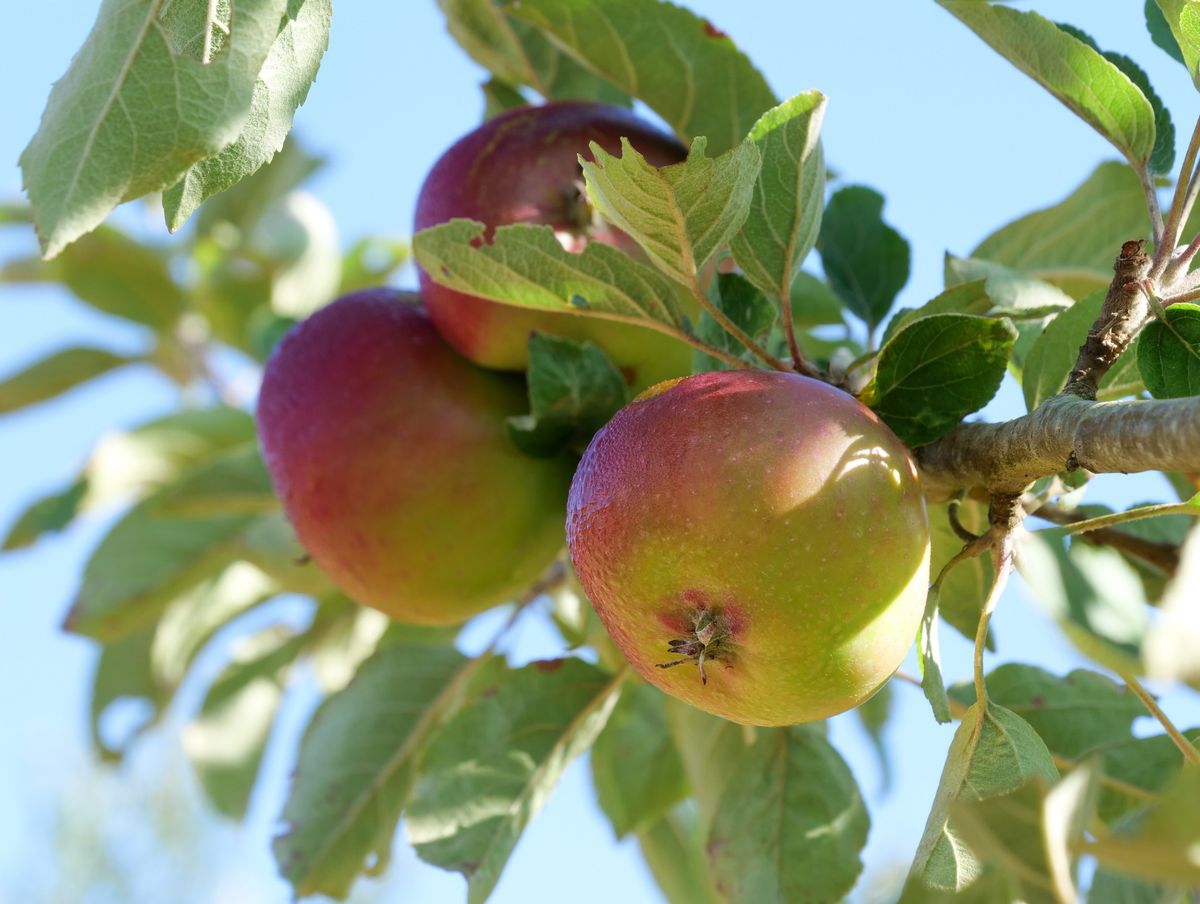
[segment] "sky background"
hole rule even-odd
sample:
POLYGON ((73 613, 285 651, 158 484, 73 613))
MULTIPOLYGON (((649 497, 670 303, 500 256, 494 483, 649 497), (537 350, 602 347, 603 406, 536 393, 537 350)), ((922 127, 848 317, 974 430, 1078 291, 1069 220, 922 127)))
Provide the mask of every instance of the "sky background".
MULTIPOLYGON (((686 4, 735 38, 782 98, 815 87, 830 97, 823 132, 827 160, 846 182, 872 185, 887 195, 886 217, 913 245, 912 278, 897 303, 915 307, 940 291, 943 251, 965 254, 995 228, 1028 211, 1059 200, 1116 151, 933 3, 821 4, 791 0, 699 0, 686 4)), ((95 647, 58 629, 85 560, 112 515, 102 513, 35 547, 0 559, 0 900, 287 901, 288 888, 276 875, 269 848, 297 740, 307 717, 304 687, 297 688, 298 707, 273 736, 267 773, 245 824, 237 828, 208 815, 197 800, 177 746, 178 713, 114 774, 90 764, 85 719, 95 647), (134 867, 136 886, 87 898, 67 894, 111 861, 134 867), (56 844, 71 857, 56 864, 56 844)), ((451 42, 433 0, 386 4, 340 3, 335 12, 330 50, 295 127, 309 149, 328 156, 331 163, 307 187, 333 211, 344 244, 366 234, 407 236, 422 177, 446 146, 480 122, 482 71, 451 42)), ((174 389, 147 369, 130 368, 34 409, 0 417, 0 531, 32 500, 72 479, 100 436, 175 408, 174 389)), ((585 761, 579 761, 524 836, 495 891, 495 902, 560 901, 590 902, 659 900, 632 842, 616 844, 594 801, 585 761)), ((879 768, 853 716, 832 720, 832 738, 856 772, 872 812, 873 829, 866 855, 868 876, 907 866, 926 817, 953 727, 937 727, 918 691, 900 684, 888 737, 894 758, 894 789, 881 798, 879 768)), ((35 130, 48 91, 88 32, 98 4, 91 0, 7 4, 0 47, 0 199, 19 196, 18 154, 35 130)), ((0 291, 0 377, 75 342, 135 349, 137 332, 89 310, 53 288, 3 287, 0 291)), ((1089 30, 1103 48, 1123 51, 1141 63, 1173 113, 1182 151, 1197 97, 1184 69, 1151 44, 1142 24, 1142 3, 1043 2, 1036 9, 1089 30)), ((1002 659, 1032 661, 1060 674, 1084 662, 1029 603, 1019 584, 1003 599, 995 623, 1002 659)), ((400 844, 385 887, 389 900, 461 901, 462 879, 423 866, 400 844)), ((1103 478, 1090 498, 1121 505, 1164 494, 1164 484, 1151 478, 1103 478)), ((556 650, 554 637, 528 619, 512 649, 518 661, 556 650)), ((944 629, 945 670, 953 680, 970 675, 969 646, 944 629)), ((1200 723, 1197 698, 1176 692, 1163 701, 1180 724, 1200 723)), ((0 259, 33 250, 31 234, 0 229, 0 259)), ((1018 389, 1008 384, 986 413, 997 419, 1022 412, 1018 389)), ((212 675, 228 652, 217 648, 200 660, 200 672, 212 675)))

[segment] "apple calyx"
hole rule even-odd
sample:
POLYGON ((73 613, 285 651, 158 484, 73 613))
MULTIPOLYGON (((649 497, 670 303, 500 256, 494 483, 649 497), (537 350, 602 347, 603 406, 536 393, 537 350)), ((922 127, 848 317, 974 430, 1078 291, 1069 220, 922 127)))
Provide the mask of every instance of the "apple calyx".
POLYGON ((689 662, 697 662, 701 685, 707 685, 706 661, 722 661, 728 666, 733 657, 732 633, 725 618, 717 610, 702 607, 692 614, 693 627, 689 636, 668 641, 668 653, 682 657, 672 661, 657 664, 658 668, 666 669, 689 662))

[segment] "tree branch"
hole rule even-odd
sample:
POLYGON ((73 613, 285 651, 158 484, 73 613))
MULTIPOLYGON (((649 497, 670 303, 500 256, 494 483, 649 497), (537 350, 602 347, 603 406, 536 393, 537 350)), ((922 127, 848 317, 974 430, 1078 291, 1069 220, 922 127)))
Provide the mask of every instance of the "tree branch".
MULTIPOLYGON (((1083 540, 1093 544, 1112 547, 1135 557, 1159 570, 1169 577, 1175 574, 1179 566, 1179 547, 1175 544, 1151 541, 1116 528, 1101 527, 1080 535, 1083 540)), ((1030 514, 1055 524, 1070 526, 1088 518, 1078 511, 1068 511, 1054 505, 1043 505, 1030 514)))

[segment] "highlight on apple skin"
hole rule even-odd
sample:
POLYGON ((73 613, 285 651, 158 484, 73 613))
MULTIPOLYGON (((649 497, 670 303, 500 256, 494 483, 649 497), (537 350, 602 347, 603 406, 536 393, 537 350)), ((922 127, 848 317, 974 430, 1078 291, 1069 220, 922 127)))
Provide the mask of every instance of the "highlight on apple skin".
MULTIPOLYGON (((607 152, 620 155, 623 135, 652 166, 665 166, 685 160, 687 150, 669 135, 621 108, 596 103, 569 101, 516 108, 492 118, 451 146, 430 170, 419 194, 413 232, 462 217, 485 223, 487 240, 498 226, 513 224, 549 224, 567 250, 579 251, 591 240, 614 246, 641 259, 644 253, 629 236, 595 216, 587 202, 578 155, 591 159, 590 142, 595 142, 607 152)), ((523 370, 528 366, 527 339, 534 329, 575 339, 592 339, 607 351, 636 390, 690 371, 691 350, 681 342, 642 327, 563 313, 534 311, 490 301, 441 286, 420 271, 421 297, 435 325, 450 345, 477 364, 494 369, 523 370)))
POLYGON ((313 314, 285 337, 266 366, 256 418, 268 469, 287 514, 312 558, 348 596, 403 622, 450 625, 526 591, 560 551, 563 539, 562 513, 571 464, 559 459, 539 460, 522 455, 507 438, 505 418, 528 410, 521 379, 480 369, 458 356, 441 338, 412 294, 377 288, 348 295, 313 314))
POLYGON ((580 580, 608 632, 634 668, 649 682, 694 706, 743 724, 782 725, 818 720, 852 708, 873 695, 897 669, 915 637, 926 599, 930 551, 927 519, 916 468, 905 447, 875 415, 848 394, 818 381, 779 372, 717 372, 697 375, 656 386, 620 411, 592 440, 575 474, 568 502, 567 543, 580 580))

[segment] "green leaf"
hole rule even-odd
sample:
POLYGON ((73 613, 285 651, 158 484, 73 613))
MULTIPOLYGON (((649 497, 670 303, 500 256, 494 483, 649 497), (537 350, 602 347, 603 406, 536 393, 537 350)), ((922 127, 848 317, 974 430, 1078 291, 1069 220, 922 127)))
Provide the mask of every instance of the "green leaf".
MULTIPOLYGON (((992 585, 993 571, 989 555, 981 555, 958 562, 941 583, 938 599, 938 610, 942 618, 966 638, 973 642, 984 602, 992 585)), ((964 541, 951 527, 946 505, 930 505, 929 512, 931 551, 931 574, 937 576, 949 561, 963 549, 964 541)), ((988 529, 986 505, 965 499, 958 507, 959 521, 970 531, 981 534, 988 529)), ((988 649, 994 649, 994 641, 989 630, 988 649)))
MULTIPOLYGON (((734 273, 720 273, 710 288, 709 295, 713 302, 727 317, 761 345, 765 343, 777 321, 778 307, 742 275, 734 273)), ((707 311, 702 310, 697 324, 696 333, 699 338, 743 360, 757 362, 757 356, 726 331, 707 311)), ((731 369, 730 365, 713 357, 700 349, 693 353, 693 371, 698 372, 731 369)))
POLYGON ((374 871, 383 871, 389 859, 396 825, 411 789, 416 761, 430 736, 458 701, 467 682, 486 660, 467 660, 450 646, 395 644, 381 649, 362 664, 353 682, 321 703, 303 737, 290 793, 282 815, 285 831, 273 841, 276 862, 297 896, 321 893, 343 899, 359 873, 375 856, 374 871))
POLYGON ((762 164, 754 189, 749 215, 730 244, 733 256, 749 280, 773 299, 787 299, 801 264, 815 244, 820 227, 824 201, 825 167, 819 135, 827 98, 818 91, 808 91, 795 96, 764 114, 749 132, 749 137, 759 148, 762 164))
POLYGON ((724 798, 725 789, 742 762, 757 733, 677 701, 668 700, 668 718, 698 809, 701 828, 706 838, 716 812, 724 798))
POLYGON ((916 646, 922 691, 930 705, 935 719, 940 724, 950 723, 952 717, 941 669, 938 614, 938 594, 932 585, 928 592, 925 608, 919 625, 916 646))
POLYGON ((1073 644, 1092 659, 1117 671, 1139 670, 1139 653, 1147 628, 1147 602, 1137 573, 1116 551, 1073 541, 1067 549, 1064 530, 1049 529, 1024 534, 1018 548, 1017 564, 1035 601, 1057 621, 1073 644))
POLYGON ((747 218, 762 160, 756 145, 748 140, 714 159, 705 155, 706 138, 694 139, 686 161, 656 170, 622 137, 622 157, 611 156, 594 141, 590 145, 594 159, 590 161, 579 155, 589 198, 601 215, 635 240, 659 270, 688 289, 698 286, 699 274, 710 257, 729 240, 747 218))
POLYGON ((211 517, 215 516, 271 513, 279 510, 281 504, 275 493, 258 444, 254 443, 243 447, 235 447, 159 495, 155 508, 155 514, 179 517, 211 517))
POLYGON ((244 819, 283 692, 284 682, 290 667, 308 639, 305 635, 295 635, 278 627, 272 627, 243 640, 232 661, 210 686, 199 713, 183 730, 182 745, 209 800, 222 815, 237 820, 244 819))
MULTIPOLYGON (((1125 783, 1154 795, 1160 795, 1165 787, 1178 773, 1184 762, 1179 749, 1168 735, 1163 734, 1140 738, 1130 738, 1107 745, 1101 750, 1103 773, 1125 783)), ((1098 809, 1100 819, 1115 826, 1128 815, 1144 807, 1147 801, 1142 797, 1135 797, 1115 788, 1106 786, 1102 789, 1098 809)), ((1200 750, 1200 728, 1193 728, 1184 732, 1185 737, 1200 750)))
POLYGON ((153 640, 153 625, 104 645, 101 649, 92 678, 89 718, 93 748, 102 761, 114 762, 120 760, 140 734, 150 727, 170 696, 170 691, 160 686, 152 670, 150 651, 153 640), (150 708, 142 720, 127 729, 121 738, 112 737, 104 729, 103 722, 110 707, 118 701, 143 703, 150 708))
MULTIPOLYGON (((1061 391, 1093 324, 1098 317, 1105 298, 1105 290, 1091 294, 1055 316, 1036 339, 1027 354, 1022 375, 1022 387, 1027 407, 1030 412, 1043 402, 1061 391)), ((1133 356, 1124 356, 1102 379, 1098 396, 1102 400, 1108 400, 1140 391, 1142 383, 1130 369, 1134 361, 1133 356)))
POLYGON ((171 328, 185 308, 185 298, 169 273, 165 256, 159 249, 139 244, 116 230, 106 227, 97 230, 78 241, 53 261, 17 260, 0 267, 0 282, 61 282, 80 300, 97 310, 147 326, 158 332, 165 332, 171 328))
POLYGON ((0 414, 8 413, 49 399, 89 381, 94 378, 127 364, 136 363, 137 359, 116 354, 100 348, 84 347, 71 347, 57 352, 28 367, 0 381, 0 414))
POLYGON ((908 242, 881 218, 885 199, 878 192, 863 186, 851 186, 835 192, 826 206, 821 223, 817 246, 829 284, 850 310, 873 328, 881 322, 909 277, 911 252, 908 242))
MULTIPOLYGON (((1180 889, 1171 889, 1158 883, 1146 880, 1099 866, 1094 873, 1093 879, 1088 891, 1089 900, 1114 904, 1186 904, 1185 892, 1180 889)), ((1147 0, 1147 6, 1153 5, 1155 0, 1147 0)))
POLYGON ((722 896, 730 902, 829 901, 842 899, 854 885, 862 868, 860 856, 870 826, 867 811, 850 769, 818 729, 798 727, 760 732, 754 744, 746 750, 718 805, 706 843, 714 880, 722 896))
POLYGON ((577 99, 629 106, 628 95, 566 54, 539 30, 515 17, 511 10, 501 8, 495 0, 438 0, 438 4, 446 18, 449 32, 474 60, 496 76, 500 83, 515 87, 528 86, 547 99, 577 99))
POLYGON ((1018 218, 985 238, 971 253, 971 257, 995 262, 1055 284, 1077 299, 1107 287, 1112 278, 1112 265, 1124 241, 1150 236, 1144 196, 1136 173, 1127 165, 1115 162, 1100 163, 1085 181, 1061 202, 1018 218))
POLYGON ((485 121, 505 112, 528 104, 528 100, 516 89, 496 78, 491 78, 482 84, 481 89, 483 93, 485 104, 483 117, 485 121))
POLYGON ((975 0, 937 0, 940 4, 979 35, 982 39, 1019 69, 1039 83, 1116 147, 1135 166, 1145 165, 1153 151, 1155 140, 1154 110, 1144 95, 1120 69, 1084 42, 1066 33, 1052 22, 1034 12, 1024 12, 975 0))
POLYGON ((231 16, 231 33, 213 57, 195 59, 182 36, 176 47, 171 27, 160 20, 163 4, 146 0, 133 3, 105 0, 90 34, 62 78, 54 84, 37 133, 20 157, 24 183, 32 204, 44 255, 53 257, 74 240, 97 226, 117 204, 171 186, 194 164, 235 142, 250 115, 253 88, 276 36, 288 0, 238 0, 231 16))
POLYGON ((667 726, 662 693, 648 685, 639 683, 625 689, 603 730, 596 738, 590 757, 593 782, 601 808, 609 819, 618 839, 632 832, 641 832, 660 820, 668 817, 670 808, 688 795, 688 788, 681 761, 667 726))
POLYGON ((474 221, 458 219, 416 233, 412 244, 417 261, 432 280, 449 288, 502 303, 534 309, 592 315, 632 323, 657 322, 682 331, 687 320, 671 280, 613 248, 593 241, 578 255, 564 250, 548 226, 513 225, 495 228, 493 242, 483 243, 484 225, 474 221))
POLYGON ((939 314, 918 319, 898 331, 881 349, 869 397, 871 406, 908 446, 918 446, 932 442, 953 428, 967 415, 981 408, 993 397, 1002 380, 1017 332, 1009 321, 963 314, 939 314))
POLYGON ((566 448, 580 454, 591 438, 629 399, 628 389, 620 371, 598 345, 588 340, 580 341, 534 332, 528 342, 530 363, 527 377, 531 414, 510 417, 507 422, 509 433, 516 445, 528 454, 542 456, 554 455, 566 448))
MULTIPOLYGON (((1037 666, 1009 663, 997 667, 986 678, 989 699, 1020 715, 1039 735, 1053 753, 1073 759, 1097 747, 1131 738, 1132 721, 1146 714, 1142 704, 1128 689, 1095 672, 1077 668, 1061 679, 1037 666)), ((963 682, 950 688, 950 696, 966 706, 976 702, 973 683, 963 682)))
POLYGON ((838 297, 824 281, 804 271, 800 271, 795 274, 790 291, 790 296, 794 323, 797 328, 828 324, 843 324, 842 304, 838 297))
POLYGON ((1193 0, 1157 0, 1158 6, 1174 39, 1184 63, 1196 86, 1200 89, 1200 12, 1193 0))
POLYGON ((1170 56, 1179 62, 1184 64, 1184 57, 1162 10, 1155 0, 1145 0, 1144 12, 1147 29, 1154 43, 1170 56))
POLYGON ((1165 308, 1165 320, 1157 319, 1147 324, 1138 339, 1137 348, 1138 369, 1147 388, 1155 398, 1166 399, 1200 395, 1200 304, 1182 303, 1165 308))
POLYGON ((602 4, 584 0, 524 0, 509 7, 513 15, 541 29, 562 49, 627 93, 642 100, 668 123, 685 142, 703 135, 716 155, 739 145, 759 117, 778 102, 762 76, 726 35, 693 13, 675 5, 654 0, 608 0, 602 4))
POLYGON ((900 329, 918 319, 936 314, 949 313, 969 314, 984 316, 989 314, 994 306, 992 301, 986 290, 986 280, 979 279, 951 286, 919 308, 900 308, 889 321, 883 333, 884 344, 900 329))
POLYGON ((162 197, 168 228, 176 232, 205 199, 228 188, 268 163, 282 149, 296 111, 306 98, 328 44, 332 9, 332 0, 289 0, 276 36, 254 83, 249 114, 236 140, 215 154, 194 164, 162 197))
POLYGON ((642 856, 669 904, 720 904, 709 878, 707 861, 697 819, 690 809, 680 808, 665 814, 637 835, 642 856))
POLYGON ((1058 775, 1046 746, 1028 724, 1015 714, 997 705, 989 704, 982 708, 976 703, 967 710, 953 738, 931 811, 909 874, 910 882, 936 889, 960 891, 970 885, 980 873, 982 864, 948 823, 952 806, 957 799, 984 800, 1013 792, 1035 779, 1056 783, 1058 775))
POLYGON ((81 478, 62 491, 45 496, 29 505, 15 521, 0 547, 4 551, 20 549, 31 545, 44 534, 58 532, 66 528, 75 518, 88 488, 86 480, 81 478))
POLYGON ((407 834, 420 858, 433 865, 462 872, 468 879, 468 904, 480 904, 489 896, 523 829, 545 803, 566 766, 594 741, 613 709, 623 675, 613 677, 577 659, 541 661, 503 675, 457 713, 432 741, 420 764, 420 772, 406 816, 407 834))
POLYGON ((406 242, 375 236, 369 236, 354 243, 343 257, 341 268, 341 283, 337 292, 338 296, 387 283, 397 270, 408 261, 410 250, 406 242))

